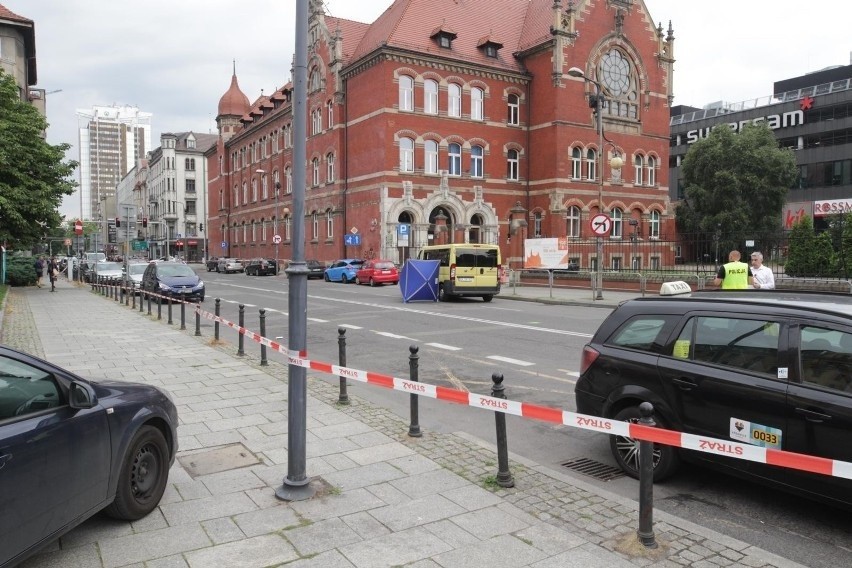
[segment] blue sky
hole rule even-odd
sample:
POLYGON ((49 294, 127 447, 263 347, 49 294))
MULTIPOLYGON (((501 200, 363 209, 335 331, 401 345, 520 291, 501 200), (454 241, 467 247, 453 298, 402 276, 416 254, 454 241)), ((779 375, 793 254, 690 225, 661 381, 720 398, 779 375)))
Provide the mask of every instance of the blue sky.
MULTIPOLYGON (((216 132, 214 120, 219 98, 228 89, 234 59, 241 87, 251 100, 288 82, 293 57, 295 0, 149 0, 145 3, 110 0, 0 0, 9 10, 35 21, 39 88, 61 91, 48 96, 48 141, 72 143, 71 159, 78 159, 76 109, 109 104, 131 104, 153 114, 152 128, 156 145, 162 131, 216 132)), ((734 102, 771 95, 773 82, 836 65, 849 65, 852 49, 847 23, 852 21, 852 2, 827 2, 723 0, 644 0, 653 19, 667 28, 671 19, 675 34, 675 104, 701 106, 718 100, 734 102)), ((373 21, 393 0, 327 0, 327 12, 333 15, 360 21, 373 21)), ((69 217, 79 213, 79 197, 68 198, 61 211, 69 217)))

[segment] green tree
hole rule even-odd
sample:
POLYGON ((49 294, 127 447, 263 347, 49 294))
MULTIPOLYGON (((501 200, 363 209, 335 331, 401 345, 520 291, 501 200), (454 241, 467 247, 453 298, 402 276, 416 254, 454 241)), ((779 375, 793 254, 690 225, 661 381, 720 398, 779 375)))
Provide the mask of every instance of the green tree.
POLYGON ((833 246, 831 231, 825 231, 817 235, 814 230, 813 222, 810 216, 803 216, 801 220, 794 224, 790 233, 788 255, 785 267, 785 275, 796 277, 831 277, 836 276, 838 263, 842 261, 833 246))
POLYGON ((15 248, 30 248, 41 242, 45 235, 58 228, 62 220, 58 210, 64 196, 73 193, 76 183, 70 178, 77 165, 75 161, 64 161, 66 151, 70 148, 69 144, 50 145, 42 136, 48 126, 45 119, 36 108, 20 99, 17 87, 12 77, 0 71, 0 240, 15 248))
POLYGON ((798 176, 792 150, 779 148, 773 133, 765 124, 745 126, 739 134, 724 126, 713 129, 707 137, 693 144, 684 159, 682 166, 685 199, 676 209, 676 225, 680 233, 701 233, 712 236, 718 229, 721 235, 720 245, 723 251, 741 248, 746 239, 776 233, 780 227, 782 210, 788 190, 798 176))

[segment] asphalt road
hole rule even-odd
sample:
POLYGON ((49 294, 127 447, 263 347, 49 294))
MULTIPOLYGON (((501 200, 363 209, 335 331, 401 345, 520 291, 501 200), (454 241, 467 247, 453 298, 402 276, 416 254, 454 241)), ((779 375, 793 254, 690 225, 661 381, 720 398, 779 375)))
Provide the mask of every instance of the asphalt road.
MULTIPOLYGON (((338 329, 345 329, 348 367, 409 378, 409 346, 418 346, 419 377, 422 382, 490 394, 492 373, 502 373, 508 398, 575 411, 573 389, 579 370, 582 347, 610 311, 595 307, 557 306, 495 298, 489 305, 476 298, 445 303, 402 303, 398 286, 372 287, 311 281, 308 285, 307 344, 310 359, 338 363, 338 329)), ((847 513, 706 469, 687 465, 676 477, 656 485, 654 506, 811 567, 833 567, 852 564, 852 517, 847 513)), ((509 416, 507 420, 510 451, 627 497, 638 498, 638 482, 625 477, 604 481, 566 469, 562 464, 579 457, 614 467, 606 438, 596 433, 554 426, 509 416)), ((259 332, 259 308, 266 309, 266 336, 287 338, 287 277, 250 277, 204 273, 208 296, 203 308, 213 312, 215 298, 221 298, 221 316, 237 322, 239 304, 245 305, 245 326, 259 332)), ((421 398, 420 426, 435 431, 464 431, 488 441, 494 441, 494 421, 490 413, 421 398)), ((349 390, 407 417, 409 410, 408 396, 354 382, 349 390)), ((259 357, 259 346, 246 342, 247 355, 259 357)), ((203 327, 212 328, 212 323, 202 320, 203 327)))

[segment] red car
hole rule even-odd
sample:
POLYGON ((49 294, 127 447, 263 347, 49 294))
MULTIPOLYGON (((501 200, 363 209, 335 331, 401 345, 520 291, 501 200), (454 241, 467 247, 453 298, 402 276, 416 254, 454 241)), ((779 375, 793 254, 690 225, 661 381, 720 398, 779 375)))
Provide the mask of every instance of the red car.
POLYGON ((399 274, 394 262, 387 260, 370 260, 365 262, 362 266, 356 273, 356 284, 365 284, 369 283, 370 286, 374 286, 387 283, 394 284, 398 284, 399 280, 399 274))

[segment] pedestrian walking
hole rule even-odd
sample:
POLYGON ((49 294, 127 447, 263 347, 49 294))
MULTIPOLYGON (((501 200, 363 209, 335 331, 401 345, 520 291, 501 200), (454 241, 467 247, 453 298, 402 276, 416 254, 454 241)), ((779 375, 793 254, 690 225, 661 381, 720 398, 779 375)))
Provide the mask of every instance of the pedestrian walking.
POLYGON ((736 250, 731 250, 728 257, 729 262, 721 266, 714 281, 714 285, 719 286, 723 289, 746 289, 753 286, 753 280, 748 265, 740 260, 741 256, 740 252, 736 250))
POLYGON ((42 289, 42 279, 44 275, 45 263, 44 258, 40 256, 36 259, 34 263, 34 267, 36 274, 36 286, 42 289))
POLYGON ((761 252, 754 251, 750 256, 752 265, 751 272, 753 279, 753 287, 757 289, 775 289, 775 283, 774 274, 772 270, 763 264, 763 256, 761 252))
POLYGON ((59 273, 59 266, 57 261, 55 257, 52 257, 47 265, 48 273, 48 277, 50 281, 51 285, 51 292, 56 292, 55 283, 58 277, 59 273))

